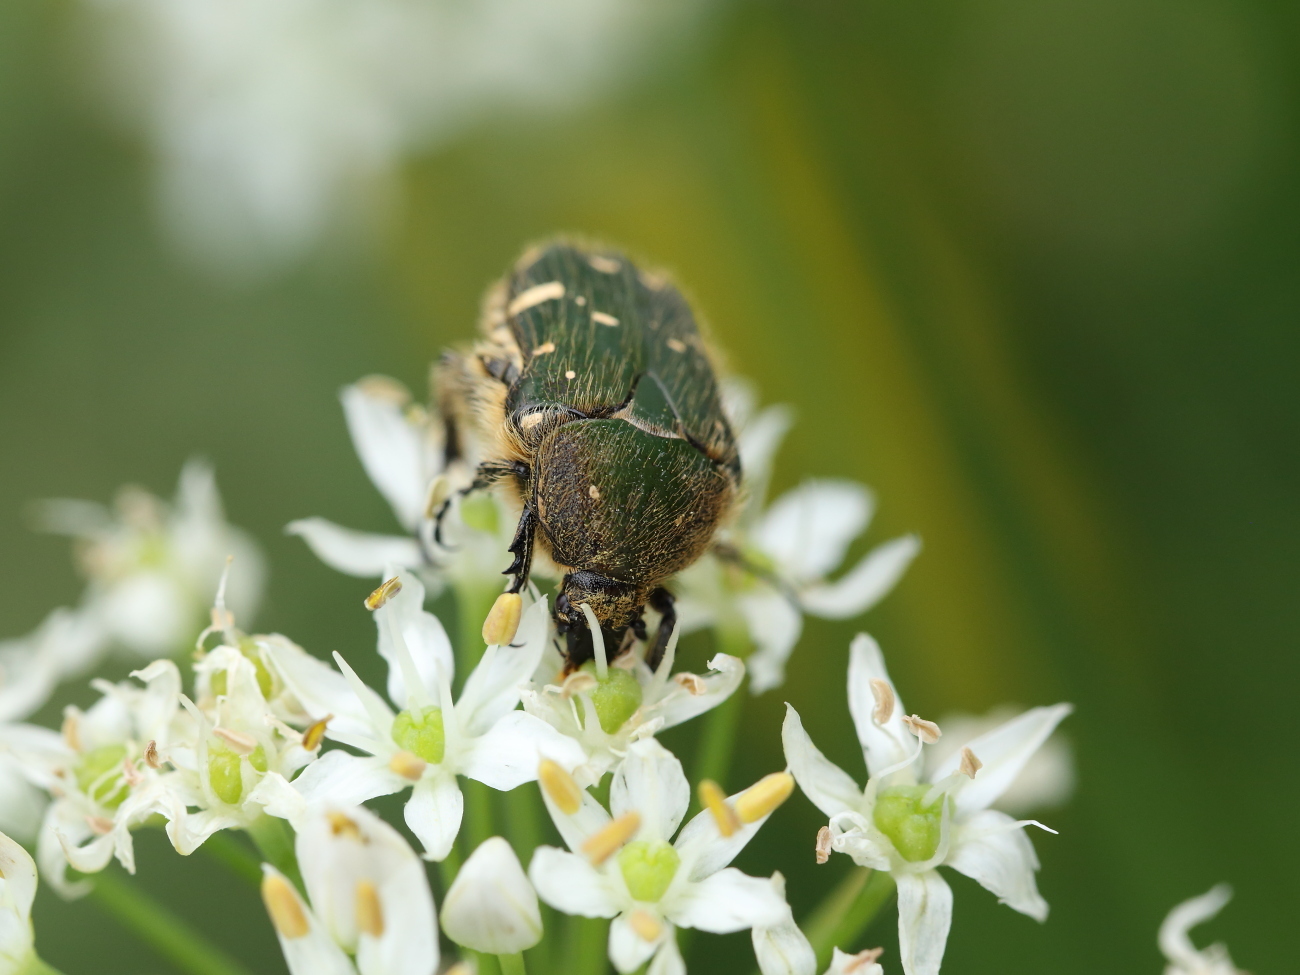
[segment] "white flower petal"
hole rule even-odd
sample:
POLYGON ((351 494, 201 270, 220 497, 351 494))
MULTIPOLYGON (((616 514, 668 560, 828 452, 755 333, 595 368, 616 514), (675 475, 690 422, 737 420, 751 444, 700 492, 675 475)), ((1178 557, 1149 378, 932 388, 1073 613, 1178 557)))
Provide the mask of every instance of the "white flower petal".
POLYGON ((866 554, 851 571, 836 581, 808 587, 800 593, 801 604, 806 612, 828 619, 846 619, 857 616, 873 607, 892 590, 921 549, 920 538, 915 535, 907 535, 883 543, 866 554))
POLYGON ((678 945, 675 931, 669 931, 661 940, 660 946, 647 970, 646 975, 686 975, 687 970, 678 945))
POLYGON ((263 864, 263 873, 277 877, 284 883, 280 889, 291 894, 308 925, 308 932, 301 936, 290 938, 279 932, 277 927, 277 934, 290 975, 355 975, 355 970, 344 952, 332 939, 290 882, 268 864, 263 864))
POLYGON ((682 885, 680 889, 670 891, 661 904, 665 914, 677 925, 719 934, 729 933, 757 926, 771 926, 781 923, 789 909, 785 901, 776 891, 768 878, 751 877, 729 866, 698 881, 682 885))
POLYGON ((381 578, 387 566, 394 564, 411 569, 423 564, 423 555, 417 541, 412 537, 363 532, 345 528, 323 518, 313 517, 293 521, 285 527, 285 532, 302 538, 317 557, 328 566, 344 574, 362 578, 381 578))
POLYGON ((404 817, 408 826, 424 846, 427 858, 436 861, 445 859, 459 831, 463 814, 463 797, 454 774, 428 774, 414 786, 412 795, 406 804, 404 817))
POLYGON ((1036 889, 1035 876, 1039 863, 1032 845, 1022 826, 1005 813, 992 810, 985 810, 955 824, 951 848, 945 864, 974 879, 1010 907, 1039 921, 1046 921, 1049 906, 1036 889))
POLYGON ((542 789, 543 798, 549 813, 559 833, 570 850, 578 850, 586 839, 601 829, 611 821, 610 813, 586 790, 582 791, 579 809, 571 816, 557 808, 546 790, 542 789))
POLYGON ((1177 905, 1161 924, 1158 937, 1159 948, 1169 961, 1191 973, 1199 971, 1202 964, 1203 953, 1196 948, 1189 936, 1190 929, 1215 917, 1232 898, 1232 888, 1226 884, 1219 884, 1204 894, 1177 905))
MULTIPOLYGON (((340 395, 349 432, 355 449, 370 480, 389 502, 399 522, 408 529, 414 529, 422 516, 428 484, 434 473, 429 464, 432 455, 424 427, 409 422, 399 397, 375 391, 376 386, 359 383, 344 387, 340 395)), ((391 388, 399 388, 390 379, 385 383, 391 388)))
MULTIPOLYGON (((795 923, 792 913, 787 904, 781 921, 775 925, 755 926, 752 931, 752 942, 761 975, 815 975, 816 965, 815 954, 807 938, 795 923)), ((785 902, 785 881, 780 873, 775 873, 770 880, 775 893, 785 902)))
POLYGON ((848 546, 868 525, 874 508, 874 498, 867 488, 854 482, 838 480, 807 481, 781 496, 769 508, 755 531, 755 541, 773 559, 782 575, 797 582, 808 582, 820 579, 841 563, 848 546))
POLYGON ((33 937, 30 916, 37 885, 37 869, 32 857, 13 839, 0 832, 0 966, 11 964, 15 966, 12 970, 20 972, 28 970, 25 965, 32 947, 33 937))
POLYGON ((537 896, 509 843, 501 837, 491 837, 480 844, 462 866, 445 897, 441 913, 443 931, 456 943, 474 950, 491 954, 514 954, 537 945, 542 935, 542 925, 537 896))
POLYGON ((825 975, 883 975, 883 967, 878 963, 867 963, 860 953, 848 954, 835 947, 833 951, 831 963, 825 975))
POLYGON ((951 923, 952 905, 952 892, 946 881, 934 869, 919 874, 899 873, 895 875, 898 892, 900 960, 906 975, 935 975, 939 972, 951 923))
POLYGON ((766 408, 743 425, 737 437, 737 443, 745 479, 747 510, 759 511, 765 502, 767 488, 775 455, 786 434, 793 423, 793 410, 787 406, 779 404, 766 408))
POLYGON ((259 642, 276 671, 307 715, 317 720, 332 715, 325 732, 341 732, 352 735, 372 734, 371 724, 365 708, 344 676, 333 668, 286 639, 273 637, 259 642))
POLYGON ((828 817, 860 807, 863 796, 862 791, 848 774, 827 759, 813 743, 803 727, 800 716, 794 708, 788 704, 782 731, 784 751, 789 770, 806 796, 828 817))
POLYGON ((888 674, 880 647, 874 639, 862 632, 851 643, 848 676, 848 694, 850 710, 870 776, 875 776, 885 769, 905 761, 915 753, 917 740, 903 723, 904 707, 888 674), (877 704, 871 680, 884 681, 893 690, 894 702, 889 718, 881 725, 875 721, 874 714, 877 704))
POLYGON ((803 619, 800 611, 787 596, 763 585, 736 598, 755 649, 748 659, 751 693, 756 695, 781 685, 784 681, 786 663, 796 644, 802 631, 803 619))
POLYGON ((540 846, 534 853, 529 868, 529 877, 540 899, 552 907, 567 914, 595 918, 613 918, 621 909, 602 874, 584 857, 548 846, 540 846))
POLYGON ((500 717, 514 709, 520 699, 520 687, 530 679, 540 663, 550 635, 550 619, 547 602, 544 598, 535 603, 524 613, 513 645, 487 648, 483 657, 468 678, 457 705, 462 724, 470 734, 481 734, 500 717))
POLYGON ((396 793, 411 783, 393 772, 383 757, 357 756, 339 749, 326 752, 303 771, 291 784, 300 792, 308 805, 330 804, 344 806, 358 805, 376 797, 396 793))
POLYGON ((624 914, 621 914, 611 922, 608 938, 608 955, 616 971, 624 975, 628 975, 636 971, 654 955, 660 943, 660 939, 646 941, 634 929, 624 914))
MULTIPOLYGON (((963 785, 955 797, 959 817, 987 808, 1009 787, 1028 761, 1064 718, 1073 711, 1072 705, 1063 703, 1054 706, 1033 708, 984 735, 969 742, 967 746, 983 764, 974 778, 963 785)), ((957 771, 960 761, 959 751, 935 769, 932 780, 936 782, 957 771)))
POLYGON ((379 652, 389 664, 388 692, 390 699, 400 708, 412 707, 416 703, 412 691, 408 687, 396 646, 389 627, 395 627, 403 639, 426 693, 436 703, 441 679, 452 680, 454 668, 451 644, 439 619, 423 609, 426 589, 414 575, 405 571, 395 573, 396 565, 387 570, 401 579, 401 590, 374 614, 379 632, 379 652))
POLYGON ((666 841, 673 836, 690 803, 690 788, 679 760, 653 738, 646 738, 630 744, 626 757, 615 771, 610 789, 610 812, 616 818, 634 810, 641 816, 641 827, 638 835, 641 839, 666 841))
POLYGON ((503 716, 480 737, 471 740, 466 751, 460 760, 458 772, 498 790, 506 791, 536 779, 540 762, 544 758, 554 761, 569 772, 586 761, 587 755, 578 742, 558 731, 540 718, 522 711, 512 711, 503 716))
POLYGON ((664 720, 662 728, 673 727, 710 710, 729 698, 738 688, 743 680, 746 669, 744 661, 728 654, 718 653, 707 663, 712 672, 699 676, 703 687, 701 693, 693 693, 682 685, 670 685, 670 692, 655 709, 655 713, 664 720))

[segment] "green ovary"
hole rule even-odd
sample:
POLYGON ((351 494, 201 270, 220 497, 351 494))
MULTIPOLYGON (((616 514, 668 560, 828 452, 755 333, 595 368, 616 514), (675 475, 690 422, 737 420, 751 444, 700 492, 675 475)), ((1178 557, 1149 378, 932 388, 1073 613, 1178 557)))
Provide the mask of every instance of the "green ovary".
POLYGON ((393 722, 391 736, 395 744, 431 764, 442 763, 445 753, 445 730, 441 709, 436 706, 398 712, 393 722))
MULTIPOLYGON (((244 788, 241 760, 243 756, 224 745, 213 744, 208 749, 208 767, 210 784, 213 792, 224 802, 231 805, 237 805, 243 800, 244 788)), ((265 750, 260 744, 247 758, 252 768, 259 773, 266 773, 268 766, 265 750)))
POLYGON ((127 748, 119 743, 96 748, 83 755, 75 771, 76 781, 82 792, 101 805, 111 809, 116 808, 128 794, 129 788, 122 776, 121 766, 127 755, 127 748))
POLYGON ((461 503, 460 512, 461 518, 465 525, 475 530, 495 534, 499 529, 499 514, 496 502, 489 494, 484 493, 464 499, 461 503))
POLYGON ((925 805, 925 798, 932 788, 929 784, 887 787, 878 794, 873 812, 873 820, 876 827, 890 839, 900 856, 910 862, 924 861, 933 857, 940 843, 943 806, 945 797, 942 793, 929 804, 925 805))
POLYGON ((635 900, 654 903, 660 900, 668 889, 680 864, 679 853, 669 844, 661 840, 651 841, 635 841, 627 844, 618 854, 618 863, 629 893, 635 900))
MULTIPOLYGON (((241 637, 238 642, 238 648, 241 654, 253 664, 257 683, 264 698, 268 700, 275 694, 274 677, 263 662, 261 654, 256 644, 251 638, 241 637)), ((210 680, 210 691, 215 696, 225 696, 228 692, 228 674, 223 670, 212 674, 210 680)))
POLYGON ((595 661, 589 661, 580 666, 581 671, 597 678, 597 687, 590 692, 590 697, 596 711, 601 728, 607 734, 614 734, 642 704, 642 689, 634 674, 621 668, 609 667, 605 679, 597 677, 595 661))

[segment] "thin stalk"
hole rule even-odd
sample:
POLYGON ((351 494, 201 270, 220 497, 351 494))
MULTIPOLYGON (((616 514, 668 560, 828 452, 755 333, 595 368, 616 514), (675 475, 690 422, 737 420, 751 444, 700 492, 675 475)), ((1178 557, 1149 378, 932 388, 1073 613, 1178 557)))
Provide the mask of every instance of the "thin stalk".
POLYGON ((501 970, 497 960, 499 956, 475 951, 476 952, 468 952, 474 957, 476 964, 476 975, 501 975, 501 970))
POLYGON ((24 966, 18 970, 17 975, 63 975, 60 971, 33 954, 28 960, 24 966))
POLYGON ((839 947, 843 950, 852 950, 865 930, 894 893, 896 886, 893 875, 886 871, 875 871, 865 868, 854 868, 823 900, 814 910, 802 926, 816 953, 819 971, 829 963, 833 948, 839 947))
POLYGON ((208 838, 200 848, 206 855, 220 863, 236 876, 259 888, 262 879, 261 858, 234 835, 222 830, 208 838))
POLYGON ((191 975, 252 975, 249 971, 168 908, 115 871, 104 871, 95 876, 92 897, 99 908, 117 919, 179 969, 191 975))
POLYGON ((570 965, 565 969, 566 975, 604 975, 608 970, 606 958, 607 952, 608 922, 598 919, 570 915, 566 928, 566 950, 563 957, 570 959, 570 965))
POLYGON ((522 954, 516 953, 514 954, 505 954, 497 956, 502 975, 526 975, 526 965, 522 954))
POLYGON ((305 890, 297 862, 292 831, 286 821, 269 815, 261 815, 245 828, 264 861, 274 867, 290 880, 301 891, 305 890))

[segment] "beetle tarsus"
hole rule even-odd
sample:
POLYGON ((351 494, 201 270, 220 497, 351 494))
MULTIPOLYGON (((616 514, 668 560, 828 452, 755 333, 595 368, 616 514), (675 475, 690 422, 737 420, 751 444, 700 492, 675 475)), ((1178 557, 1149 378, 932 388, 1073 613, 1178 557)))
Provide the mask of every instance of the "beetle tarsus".
POLYGON ((519 593, 527 583, 531 570, 535 531, 537 522, 531 506, 525 505, 519 521, 514 538, 507 550, 514 554, 515 558, 503 574, 516 576, 508 592, 519 593))

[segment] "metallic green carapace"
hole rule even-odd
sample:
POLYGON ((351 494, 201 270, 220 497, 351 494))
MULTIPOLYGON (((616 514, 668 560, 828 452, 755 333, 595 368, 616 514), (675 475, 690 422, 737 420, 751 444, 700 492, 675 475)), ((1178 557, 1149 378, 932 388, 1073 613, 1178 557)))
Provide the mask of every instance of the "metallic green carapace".
POLYGON ((590 605, 614 646, 645 634, 642 612, 647 601, 664 616, 648 659, 660 653, 673 624, 671 596, 662 583, 702 555, 737 493, 741 472, 735 440, 723 409, 713 366, 688 302, 665 278, 641 271, 621 254, 558 243, 526 253, 510 276, 490 294, 483 324, 485 339, 469 353, 448 353, 439 369, 439 386, 452 454, 459 454, 464 436, 472 437, 482 454, 476 487, 504 478, 514 486, 523 512, 512 550, 516 592, 526 581, 535 546, 564 572, 563 590, 556 603, 557 619, 568 636, 571 666, 592 655, 581 603, 590 605))

